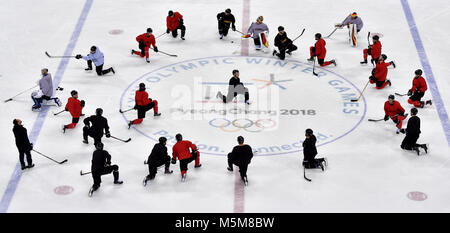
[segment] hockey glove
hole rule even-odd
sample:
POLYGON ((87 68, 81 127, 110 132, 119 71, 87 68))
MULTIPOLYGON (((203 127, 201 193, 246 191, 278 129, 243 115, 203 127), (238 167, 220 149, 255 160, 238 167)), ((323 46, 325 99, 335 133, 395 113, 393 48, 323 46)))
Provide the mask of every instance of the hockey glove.
POLYGON ((386 115, 385 114, 384 121, 386 121, 390 118, 388 117, 390 116, 386 115))
POLYGON ((170 29, 168 27, 166 31, 167 34, 170 33, 170 29))
POLYGON ((138 109, 138 105, 136 103, 135 106, 134 105, 133 109, 138 109))
POLYGON ((158 48, 156 47, 154 47, 154 52, 158 52, 158 48))
POLYGON ((83 108, 85 106, 85 102, 86 101, 82 100, 80 102, 81 107, 83 108))
POLYGON ((232 26, 232 30, 235 31, 236 31, 236 28, 233 24, 232 26))
POLYGON ((410 90, 409 89, 407 95, 410 96, 412 95, 412 91, 410 90))
POLYGON ((69 111, 66 107, 65 110, 65 111, 69 111))
POLYGON ((243 35, 242 38, 248 38, 252 35, 250 34, 245 34, 247 35, 243 35))
POLYGON ((30 150, 33 150, 33 143, 30 143, 30 150))
POLYGON ((176 159, 172 158, 171 162, 172 164, 176 164, 176 159))
POLYGON ((179 19, 179 24, 182 25, 183 25, 184 22, 182 18, 179 19))
POLYGON ((389 64, 393 66, 395 69, 396 67, 396 66, 394 62, 395 61, 390 61, 389 64))
POLYGON ((77 59, 78 59, 82 58, 82 55, 79 54, 74 57, 77 59))
POLYGON ((108 132, 104 135, 108 138, 111 137, 110 132, 108 132))

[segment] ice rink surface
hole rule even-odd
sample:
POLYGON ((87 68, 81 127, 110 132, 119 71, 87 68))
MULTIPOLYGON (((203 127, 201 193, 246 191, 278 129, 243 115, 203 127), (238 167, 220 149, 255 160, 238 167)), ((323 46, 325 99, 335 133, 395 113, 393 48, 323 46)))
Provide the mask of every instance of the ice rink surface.
MULTIPOLYGON (((114 185, 112 175, 102 176, 102 187, 90 199, 87 194, 92 182, 92 176, 80 176, 80 170, 89 171, 94 148, 92 138, 89 145, 82 144, 82 122, 74 129, 61 133, 61 126, 72 121, 69 113, 52 115, 64 108, 48 107, 39 113, 31 111, 32 102, 29 91, 7 103, 1 102, 1 116, 0 211, 5 212, 450 212, 450 165, 448 119, 443 118, 450 107, 450 82, 447 76, 450 71, 446 57, 450 50, 449 33, 444 23, 450 21, 449 4, 444 0, 423 1, 411 0, 350 1, 310 0, 263 1, 249 0, 212 1, 208 0, 185 1, 161 0, 150 1, 74 0, 58 1, 4 0, 0 12, 0 46, 3 60, 0 64, 0 99, 5 100, 34 85, 40 77, 40 70, 45 66, 63 89, 55 94, 65 103, 74 88, 86 103, 83 113, 91 116, 99 106, 103 109, 113 136, 133 139, 127 143, 103 137, 105 148, 112 156, 112 163, 118 165, 123 185, 114 185), (418 156, 399 147, 405 135, 396 135, 393 121, 369 122, 369 118, 378 119, 384 116, 383 106, 389 94, 408 92, 415 70, 423 68, 429 87, 424 99, 433 99, 434 104, 418 110, 421 121, 420 143, 429 143, 429 153, 418 156), (168 136, 169 154, 177 132, 200 147, 202 168, 195 169, 190 163, 186 183, 181 183, 178 163, 171 166, 175 173, 166 176, 160 168, 155 180, 144 188, 141 180, 149 173, 144 163, 159 136, 168 136), (380 91, 369 85, 360 101, 350 104, 349 96, 357 97, 368 80, 373 66, 361 66, 362 50, 367 47, 368 31, 382 34, 383 53, 396 62, 397 68, 388 70, 392 85, 380 91), (317 69, 318 77, 312 75, 312 64, 306 61, 316 33, 329 34, 338 23, 355 10, 365 23, 355 48, 348 44, 348 29, 339 29, 327 40, 327 59, 336 59, 338 65, 317 69), (130 49, 139 50, 135 37, 151 26, 156 37, 166 31, 165 20, 168 10, 178 11, 183 15, 186 28, 186 41, 163 34, 156 42, 159 50, 179 56, 172 57, 150 51, 150 64, 140 57, 130 55, 130 49), (262 14, 270 32, 268 53, 254 50, 253 41, 242 39, 239 33, 231 31, 222 41, 218 38, 216 14, 231 7, 238 30, 246 32, 248 25, 262 14), (35 167, 21 172, 12 129, 13 118, 22 119, 35 149, 59 161, 68 159, 67 163, 59 165, 33 152, 35 167), (257 151, 248 169, 249 186, 244 187, 237 172, 228 172, 226 154, 231 151, 239 134, 257 151), (154 117, 151 109, 142 124, 128 129, 127 122, 136 118, 135 110, 120 115, 119 110, 133 107, 134 92, 140 82, 146 83, 150 98, 158 100, 162 116, 154 117), (308 170, 309 183, 303 177, 301 142, 306 128, 312 128, 318 138, 318 157, 327 157, 329 165, 325 171, 308 170), (99 77, 93 72, 84 71, 86 61, 73 59, 50 59, 44 54, 61 55, 87 54, 92 45, 97 45, 105 55, 105 68, 113 66, 117 73, 99 77), (232 69, 239 69, 241 81, 249 87, 252 104, 247 108, 240 98, 237 103, 221 104, 215 97, 217 90, 225 91, 232 69), (283 62, 272 56, 273 41, 279 25, 283 25, 291 40, 305 28, 305 34, 293 43, 299 48, 283 62), (407 17, 409 8, 416 25, 407 17), (429 91, 431 82, 439 89, 429 91)), ((411 108, 406 97, 395 96, 408 113, 411 108)))

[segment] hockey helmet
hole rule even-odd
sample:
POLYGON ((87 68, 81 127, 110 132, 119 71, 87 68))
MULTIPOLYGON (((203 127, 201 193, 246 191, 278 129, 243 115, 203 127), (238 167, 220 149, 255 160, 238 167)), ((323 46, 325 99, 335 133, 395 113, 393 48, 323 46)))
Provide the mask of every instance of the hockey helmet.
POLYGON ((309 128, 305 130, 305 134, 308 135, 312 135, 313 134, 313 130, 309 128))
POLYGON ((229 8, 225 10, 225 14, 226 13, 230 14, 231 12, 231 8, 230 10, 229 8))
POLYGON ((415 71, 415 75, 422 75, 422 73, 423 73, 421 69, 418 69, 415 71))
POLYGON ((418 111, 418 109, 417 108, 413 108, 410 110, 412 115, 417 115, 418 111))
POLYGON ((387 58, 387 55, 383 54, 382 53, 381 57, 383 60, 384 62, 387 58))
POLYGON ((177 133, 175 137, 177 141, 181 141, 182 140, 182 136, 179 132, 178 135, 177 133))
POLYGON ((233 75, 240 72, 239 71, 239 70, 236 69, 232 71, 232 73, 233 75))
POLYGON ((372 38, 373 40, 377 40, 378 41, 379 40, 379 36, 378 35, 374 35, 372 38))
POLYGON ((237 139, 238 143, 240 144, 244 143, 244 137, 242 136, 238 136, 237 139))
POLYGON ((261 21, 261 23, 264 19, 264 17, 263 16, 259 16, 256 21, 261 21))
POLYGON ((79 93, 75 90, 72 90, 71 92, 71 96, 77 95, 79 93))
POLYGON ((101 108, 97 108, 96 111, 96 115, 98 116, 102 116, 103 112, 103 109, 101 108))
POLYGON ((95 144, 96 149, 99 150, 103 150, 104 146, 105 145, 101 142, 97 142, 99 143, 95 144))
POLYGON ((152 28, 147 28, 147 33, 152 33, 153 32, 152 28))
POLYGON ((391 94, 388 96, 388 99, 390 99, 394 100, 395 98, 395 96, 391 94))
POLYGON ((171 9, 168 13, 168 16, 172 17, 174 14, 172 10, 171 9))
POLYGON ((315 36, 316 39, 320 39, 321 38, 321 34, 320 33, 316 33, 315 36))
POLYGON ((42 70, 41 68, 41 73, 42 75, 46 75, 48 73, 48 69, 47 68, 43 68, 42 70))
POLYGON ((284 31, 284 27, 283 26, 279 26, 278 29, 278 31, 284 31))

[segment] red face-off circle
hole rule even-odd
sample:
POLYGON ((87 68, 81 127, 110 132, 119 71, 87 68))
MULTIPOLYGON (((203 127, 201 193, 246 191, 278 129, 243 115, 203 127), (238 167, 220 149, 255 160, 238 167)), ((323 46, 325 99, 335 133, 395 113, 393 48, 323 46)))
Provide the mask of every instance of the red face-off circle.
POLYGON ((116 35, 124 33, 123 32, 123 30, 119 29, 112 29, 114 30, 110 30, 109 33, 109 34, 116 35))
POLYGON ((54 189, 54 192, 59 195, 67 195, 73 192, 74 188, 70 186, 64 185, 63 186, 59 186, 54 189))
POLYGON ((407 195, 408 198, 415 201, 423 201, 427 199, 427 195, 425 193, 417 191, 411 191, 413 192, 409 192, 407 195))

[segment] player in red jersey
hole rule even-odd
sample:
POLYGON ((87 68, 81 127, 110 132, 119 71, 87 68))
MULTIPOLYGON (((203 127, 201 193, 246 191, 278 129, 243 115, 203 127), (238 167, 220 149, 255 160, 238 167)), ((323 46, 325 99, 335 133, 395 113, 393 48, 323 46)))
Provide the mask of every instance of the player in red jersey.
POLYGON ((334 64, 336 67, 336 63, 334 59, 329 61, 324 61, 326 56, 326 53, 327 51, 325 47, 326 43, 324 39, 323 40, 320 33, 316 33, 315 36, 315 40, 317 40, 317 41, 314 46, 311 46, 310 49, 310 59, 309 57, 308 61, 314 61, 314 57, 317 56, 318 62, 321 67, 331 65, 329 64, 334 64))
POLYGON ((404 114, 405 112, 404 108, 402 107, 398 101, 396 101, 394 95, 389 95, 388 99, 389 100, 385 102, 384 107, 385 114, 384 121, 387 121, 390 117, 395 124, 396 122, 397 130, 397 134, 400 132, 405 133, 404 129, 402 129, 402 121, 406 118, 408 114, 404 114))
POLYGON ((136 41, 139 43, 139 47, 141 51, 141 52, 133 50, 132 48, 131 54, 133 55, 134 54, 141 56, 139 57, 143 57, 145 56, 147 62, 150 63, 149 56, 149 50, 150 46, 153 46, 153 50, 158 53, 158 49, 155 43, 155 38, 153 34, 151 33, 153 32, 151 28, 147 28, 147 33, 142 34, 136 37, 136 41))
POLYGON ((180 162, 180 167, 182 179, 182 183, 183 182, 185 181, 189 163, 195 160, 195 166, 193 167, 197 168, 201 167, 200 160, 200 153, 197 149, 196 145, 191 142, 187 140, 182 140, 182 135, 178 133, 175 137, 177 141, 177 142, 173 147, 173 151, 172 164, 176 164, 177 158, 180 162))
POLYGON ((160 116, 161 114, 162 113, 158 113, 158 101, 156 100, 152 100, 152 99, 148 97, 148 93, 144 90, 146 90, 145 85, 144 83, 140 83, 139 86, 139 90, 136 91, 135 98, 135 104, 134 109, 138 110, 137 111, 138 118, 128 123, 129 128, 134 124, 138 124, 142 123, 144 118, 145 118, 146 112, 153 108, 154 112, 154 116, 160 116))
POLYGON ((65 107, 65 111, 69 111, 72 117, 72 123, 67 125, 63 125, 63 133, 65 133, 66 129, 70 129, 75 127, 79 121, 80 116, 84 114, 82 114, 82 109, 85 105, 85 101, 83 100, 78 100, 78 93, 76 90, 72 90, 71 93, 71 97, 68 98, 68 101, 65 107))
POLYGON ((407 95, 411 97, 408 99, 408 103, 414 105, 414 107, 418 107, 422 108, 427 104, 431 105, 433 101, 429 100, 425 101, 421 101, 421 99, 424 95, 426 90, 427 90, 427 84, 425 80, 421 75, 422 75, 422 71, 423 70, 419 69, 415 71, 415 75, 413 80, 412 83, 412 88, 408 91, 407 95))

